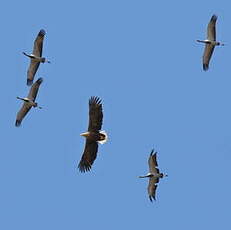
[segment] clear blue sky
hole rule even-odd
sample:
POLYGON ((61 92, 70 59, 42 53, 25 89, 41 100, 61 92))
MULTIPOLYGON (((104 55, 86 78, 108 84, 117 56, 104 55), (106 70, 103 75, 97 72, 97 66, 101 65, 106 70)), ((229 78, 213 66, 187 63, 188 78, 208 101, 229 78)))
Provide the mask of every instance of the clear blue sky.
POLYGON ((230 216, 231 112, 231 78, 230 63, 231 57, 230 2, 225 0, 215 1, 157 1, 123 0, 111 1, 107 0, 69 1, 25 1, 5 1, 1 5, 0 13, 1 25, 1 74, 0 171, 0 229, 9 230, 54 230, 98 229, 102 230, 135 229, 188 229, 230 229, 230 216), (48 57, 52 64, 41 64, 36 77, 44 77, 37 99, 43 110, 32 109, 19 128, 14 126, 17 111, 21 106, 21 102, 15 96, 26 96, 29 89, 26 85, 26 73, 29 61, 21 52, 31 52, 33 43, 38 31, 43 28, 47 32, 44 43, 44 56, 48 57), (86 141, 79 134, 87 129, 88 121, 88 100, 90 96, 98 96, 103 99, 104 121, 103 128, 109 133, 109 142, 99 148, 99 154, 90 173, 82 174, 76 169, 86 141), (216 48, 208 72, 203 72, 201 59, 204 46, 196 43, 196 39, 205 39, 207 24, 214 13, 218 15, 217 28, 217 38, 228 45, 216 48), (152 148, 158 151, 159 166, 162 171, 168 173, 169 177, 160 181, 157 193, 157 201, 151 204, 147 195, 147 181, 137 178, 148 171, 147 158, 152 148))

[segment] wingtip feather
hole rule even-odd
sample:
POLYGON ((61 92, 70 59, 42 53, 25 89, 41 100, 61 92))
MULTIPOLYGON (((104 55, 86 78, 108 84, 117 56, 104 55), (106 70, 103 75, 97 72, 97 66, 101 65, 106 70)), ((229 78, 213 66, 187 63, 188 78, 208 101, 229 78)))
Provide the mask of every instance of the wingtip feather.
POLYGON ((17 127, 19 127, 21 125, 21 121, 20 120, 16 120, 15 125, 17 127))
POLYGON ((39 84, 41 84, 43 82, 43 78, 41 76, 36 82, 39 84))
POLYGON ((81 160, 78 166, 80 172, 83 173, 87 172, 91 170, 91 165, 89 164, 90 165, 85 165, 81 160))
POLYGON ((217 15, 213 14, 215 15, 212 15, 211 20, 212 21, 216 21, 217 19, 217 15))
POLYGON ((203 64, 203 70, 206 71, 209 69, 209 65, 207 64, 203 64))
POLYGON ((46 33, 44 29, 41 29, 38 34, 38 36, 45 36, 46 33))
POLYGON ((31 86, 33 82, 33 80, 27 79, 27 86, 31 86))

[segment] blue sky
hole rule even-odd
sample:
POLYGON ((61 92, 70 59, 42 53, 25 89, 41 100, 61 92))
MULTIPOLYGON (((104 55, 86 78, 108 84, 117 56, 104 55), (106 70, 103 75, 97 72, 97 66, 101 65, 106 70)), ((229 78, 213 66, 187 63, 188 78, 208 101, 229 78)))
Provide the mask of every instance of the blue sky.
POLYGON ((160 1, 119 0, 115 1, 55 1, 37 1, 6 1, 2 3, 0 18, 2 23, 1 50, 1 103, 0 188, 0 227, 5 230, 98 229, 144 229, 148 228, 167 229, 228 229, 230 213, 230 179, 231 147, 230 64, 230 49, 231 32, 229 23, 231 19, 229 1, 160 1), (24 120, 20 129, 14 126, 16 114, 22 104, 15 96, 26 96, 29 89, 26 85, 26 73, 29 61, 21 52, 31 52, 33 43, 38 31, 43 28, 47 31, 43 53, 53 64, 41 64, 36 76, 44 78, 37 99, 43 110, 32 109, 24 120), (80 174, 76 167, 81 157, 85 141, 79 134, 87 129, 88 121, 88 100, 91 96, 99 96, 103 100, 104 118, 103 129, 109 133, 109 142, 99 148, 99 154, 90 173, 80 174), (157 193, 157 201, 152 204, 147 195, 147 180, 138 179, 138 175, 142 175, 148 171, 147 159, 152 148, 158 151, 159 168, 170 176, 160 182, 157 193), (203 72, 201 59, 204 47, 196 43, 196 39, 205 39, 207 24, 214 13, 218 15, 217 28, 217 39, 227 44, 223 47, 217 47, 212 58, 209 71, 203 72))

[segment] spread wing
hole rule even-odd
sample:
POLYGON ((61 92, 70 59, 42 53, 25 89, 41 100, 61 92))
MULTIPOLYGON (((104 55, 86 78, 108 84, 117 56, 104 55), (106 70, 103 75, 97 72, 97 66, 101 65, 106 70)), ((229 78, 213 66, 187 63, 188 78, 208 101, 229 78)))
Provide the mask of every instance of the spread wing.
POLYGON ((37 96, 38 91, 41 83, 43 82, 43 78, 40 78, 32 85, 28 95, 28 99, 29 99, 33 101, 35 101, 35 100, 37 96))
POLYGON ((215 15, 214 14, 211 18, 209 23, 207 27, 207 39, 211 41, 216 41, 216 24, 217 16, 215 15))
POLYGON ((80 172, 85 172, 90 171, 91 167, 97 156, 98 147, 98 143, 96 141, 92 141, 88 139, 86 139, 86 142, 84 152, 82 156, 81 160, 78 166, 80 172))
POLYGON ((46 34, 45 30, 41 29, 43 30, 40 30, 34 42, 33 53, 34 55, 38 57, 42 57, 43 42, 45 34, 46 34))
POLYGON ((149 179, 148 192, 149 198, 152 203, 153 199, 156 200, 156 196, 155 198, 156 194, 157 184, 159 181, 159 179, 154 177, 150 177, 149 179))
POLYGON ((29 105, 25 102, 24 102, 22 107, 17 114, 15 125, 15 126, 19 127, 20 126, 23 119, 29 111, 30 110, 32 106, 29 105))
POLYGON ((101 130, 103 117, 102 106, 101 101, 99 97, 91 97, 89 101, 89 120, 88 131, 97 131, 101 130))
POLYGON ((32 59, 31 58, 29 69, 28 67, 27 76, 27 85, 29 86, 33 83, 34 77, 37 71, 40 64, 41 63, 36 61, 32 59))
MULTIPOLYGON (((40 30, 34 42, 33 52, 32 52, 35 56, 40 57, 42 57, 43 42, 45 34, 45 30, 41 29, 43 30, 40 30)), ((40 63, 41 62, 34 61, 36 60, 31 59, 30 65, 27 72, 27 85, 31 85, 33 82, 34 77, 39 67, 40 63)))
POLYGON ((157 158, 157 152, 154 153, 154 150, 152 150, 148 161, 149 167, 149 171, 150 173, 154 173, 154 174, 158 173, 157 169, 157 165, 158 167, 156 156, 157 158))
POLYGON ((214 50, 215 46, 211 44, 207 44, 206 43, 204 52, 203 57, 203 70, 206 71, 207 71, 209 67, 209 63, 214 50))

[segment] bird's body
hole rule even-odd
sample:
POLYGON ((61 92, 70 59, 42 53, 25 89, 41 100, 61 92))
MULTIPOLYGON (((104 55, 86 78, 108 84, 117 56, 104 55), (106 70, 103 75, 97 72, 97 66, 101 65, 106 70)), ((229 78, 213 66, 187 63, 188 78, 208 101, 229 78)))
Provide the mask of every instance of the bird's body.
POLYGON ((154 150, 152 150, 148 161, 149 167, 149 172, 148 174, 144 176, 140 176, 139 178, 149 178, 148 193, 150 201, 152 201, 152 199, 156 200, 155 196, 158 182, 159 182, 159 179, 165 177, 169 175, 161 173, 160 173, 158 168, 156 167, 158 166, 156 158, 157 154, 157 152, 154 153, 154 150))
POLYGON ((216 41, 216 24, 217 16, 215 15, 213 15, 207 27, 207 39, 203 40, 197 40, 197 42, 204 43, 205 45, 205 47, 203 57, 203 70, 206 71, 207 71, 209 67, 209 63, 214 50, 215 46, 221 46, 225 45, 221 43, 216 41))
POLYGON ((43 80, 44 79, 40 78, 31 86, 31 88, 27 97, 23 98, 19 97, 16 98, 24 101, 22 108, 21 108, 17 114, 16 123, 15 121, 15 126, 20 126, 23 119, 32 107, 37 107, 41 109, 41 107, 38 107, 37 101, 36 103, 35 101, 39 88, 39 87, 43 80))
POLYGON ((17 99, 23 100, 26 104, 26 105, 30 106, 37 107, 38 104, 32 100, 30 100, 30 99, 26 97, 26 98, 17 97, 17 99))
POLYGON ((27 85, 31 85, 33 83, 34 77, 37 71, 40 64, 40 63, 44 63, 46 62, 50 63, 46 58, 42 57, 43 43, 44 37, 46 33, 45 34, 45 30, 41 29, 43 30, 40 30, 34 42, 34 45, 32 54, 28 54, 24 52, 23 53, 23 54, 31 59, 31 60, 27 73, 27 85))
POLYGON ((24 55, 30 58, 35 62, 41 63, 39 62, 44 63, 46 62, 51 63, 47 60, 45 59, 47 58, 37 56, 33 54, 26 54, 24 51, 23 53, 24 55))
POLYGON ((107 134, 106 135, 105 131, 91 131, 93 132, 88 132, 82 133, 79 135, 83 136, 92 141, 95 141, 102 144, 106 142, 104 141, 108 138, 106 138, 107 134))
POLYGON ((105 131, 100 131, 102 126, 103 116, 101 100, 97 97, 91 97, 89 101, 89 122, 88 131, 84 133, 80 134, 80 135, 85 137, 86 138, 86 142, 84 151, 78 167, 80 171, 81 172, 91 171, 90 170, 97 156, 98 148, 98 143, 104 144, 107 140, 107 135, 105 131))

